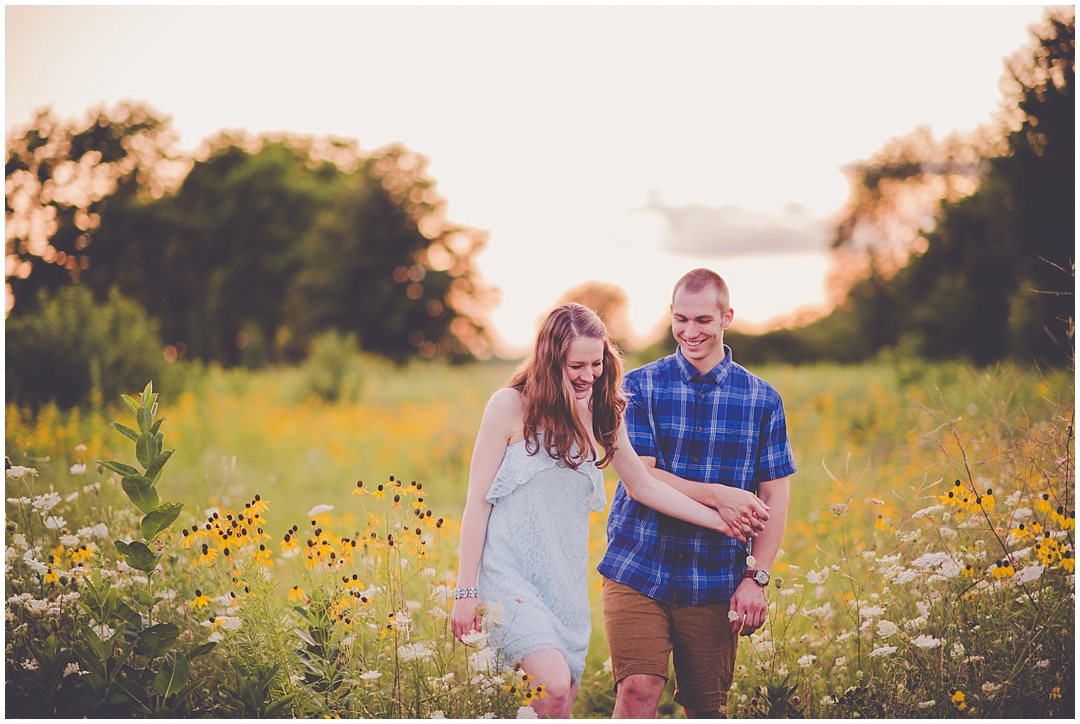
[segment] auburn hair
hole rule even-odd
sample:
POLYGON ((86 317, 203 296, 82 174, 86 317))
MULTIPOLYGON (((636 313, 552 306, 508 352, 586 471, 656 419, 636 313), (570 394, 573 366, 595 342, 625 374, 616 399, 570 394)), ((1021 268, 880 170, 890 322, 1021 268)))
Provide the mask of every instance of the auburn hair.
POLYGON ((530 356, 514 371, 508 386, 522 393, 526 402, 523 420, 526 451, 531 455, 539 451, 541 430, 546 453, 575 471, 585 461, 595 458, 596 454, 587 431, 577 413, 573 388, 565 369, 569 343, 580 337, 603 340, 603 371, 593 384, 591 402, 593 435, 603 450, 603 456, 595 463, 602 468, 610 462, 616 450, 615 442, 627 403, 621 390, 623 373, 621 356, 597 314, 581 304, 569 303, 554 309, 543 322, 530 356))

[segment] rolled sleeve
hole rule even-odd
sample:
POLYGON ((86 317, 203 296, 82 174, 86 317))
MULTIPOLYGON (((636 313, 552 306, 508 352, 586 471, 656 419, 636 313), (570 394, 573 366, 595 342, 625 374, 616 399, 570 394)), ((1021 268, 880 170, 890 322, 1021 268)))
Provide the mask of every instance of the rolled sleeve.
POLYGON ((636 453, 640 456, 646 456, 658 458, 658 447, 647 398, 640 390, 638 381, 632 376, 628 375, 624 381, 623 389, 628 401, 625 417, 629 439, 636 453))

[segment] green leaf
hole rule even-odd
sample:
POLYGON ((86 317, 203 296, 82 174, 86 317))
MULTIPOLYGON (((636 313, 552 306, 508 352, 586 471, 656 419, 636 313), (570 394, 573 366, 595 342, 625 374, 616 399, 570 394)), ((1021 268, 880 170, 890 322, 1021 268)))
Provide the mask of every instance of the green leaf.
POLYGON ((151 402, 151 397, 153 390, 153 384, 151 380, 144 388, 141 394, 141 402, 142 406, 149 407, 151 402))
POLYGON ((146 515, 141 522, 141 533, 144 541, 150 541, 159 533, 164 530, 178 518, 183 507, 182 503, 164 503, 146 515))
POLYGON ((163 447, 163 433, 159 432, 153 435, 154 443, 155 443, 153 448, 154 458, 155 461, 161 455, 163 447))
POLYGON ((106 468, 123 476, 139 474, 139 471, 134 467, 114 461, 104 461, 98 460, 97 463, 106 468))
POLYGON ((154 684, 157 692, 163 696, 167 697, 180 691, 189 680, 189 670, 188 661, 180 651, 170 651, 165 655, 163 663, 156 676, 154 684))
POLYGON ((162 623, 149 627, 141 632, 135 647, 135 653, 150 658, 154 658, 162 655, 169 651, 175 644, 180 634, 179 628, 174 623, 162 623))
POLYGON ((112 423, 113 427, 130 439, 134 441, 138 441, 139 434, 134 430, 120 423, 116 422, 112 423))
POLYGON ((136 414, 137 421, 140 432, 145 433, 149 432, 152 421, 150 415, 150 410, 146 407, 140 406, 136 414))
POLYGON ((85 659, 92 659, 95 657, 99 662, 108 659, 109 649, 92 627, 88 626, 83 626, 83 637, 90 644, 90 649, 94 656, 89 656, 82 655, 81 657, 85 659))
POLYGON ((191 661, 199 657, 210 653, 216 646, 218 642, 209 642, 194 648, 188 652, 188 660, 191 661))
POLYGON ((123 478, 121 486, 133 504, 144 514, 157 509, 160 503, 156 488, 151 480, 141 475, 131 475, 123 478))
POLYGON ((160 558, 152 552, 150 548, 141 542, 135 541, 128 543, 121 541, 114 541, 118 551, 126 558, 128 565, 138 570, 150 573, 155 569, 160 558))
POLYGON ((133 595, 137 602, 149 608, 166 599, 160 597, 156 597, 144 590, 136 590, 133 595))
POLYGON ((161 470, 175 452, 174 449, 159 454, 151 465, 146 471, 145 476, 156 483, 160 476, 161 470))
POLYGON ((157 434, 159 430, 161 425, 166 418, 163 417, 156 420, 151 427, 149 431, 152 434, 157 434))
POLYGON ((131 410, 132 413, 138 413, 139 406, 137 402, 129 396, 125 394, 122 394, 121 397, 131 410))
POLYGON ((115 607, 115 616, 122 620, 137 631, 140 631, 143 627, 143 621, 141 616, 129 606, 122 601, 117 600, 115 607))
POLYGON ((156 457, 154 450, 154 436, 147 432, 145 432, 136 438, 136 456, 139 463, 143 466, 144 470, 149 468, 156 457))
POLYGON ((285 706, 293 701, 296 695, 294 694, 289 694, 275 701, 267 706, 263 714, 264 719, 272 717, 285 706))

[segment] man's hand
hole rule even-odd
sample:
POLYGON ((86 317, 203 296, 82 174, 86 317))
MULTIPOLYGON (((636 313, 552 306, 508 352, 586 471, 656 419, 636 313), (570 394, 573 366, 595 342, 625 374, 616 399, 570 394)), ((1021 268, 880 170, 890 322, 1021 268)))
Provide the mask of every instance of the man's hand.
POLYGON ((748 636, 755 631, 764 623, 767 609, 767 602, 765 594, 765 589, 750 579, 744 579, 736 590, 730 601, 730 611, 736 616, 730 616, 733 632, 738 635, 748 636))
POLYGON ((755 537, 765 528, 764 524, 769 518, 769 507, 754 494, 744 490, 720 484, 706 486, 710 495, 709 506, 715 508, 731 529, 740 534, 731 536, 742 540, 755 537))

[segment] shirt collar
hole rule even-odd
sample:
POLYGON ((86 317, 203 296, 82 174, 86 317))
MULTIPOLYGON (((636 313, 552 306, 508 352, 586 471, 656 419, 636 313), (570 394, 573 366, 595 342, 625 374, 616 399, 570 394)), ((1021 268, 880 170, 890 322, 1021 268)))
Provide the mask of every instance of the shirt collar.
POLYGON ((732 352, 730 347, 724 344, 725 358, 708 373, 702 374, 686 359, 681 350, 681 346, 677 347, 675 355, 676 362, 680 370, 682 380, 688 384, 692 379, 700 375, 703 380, 710 380, 719 386, 729 373, 732 367, 732 352))

